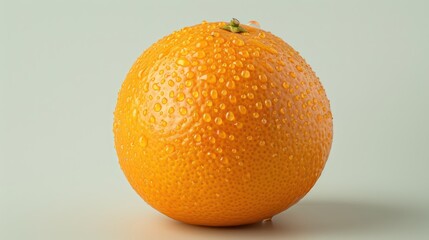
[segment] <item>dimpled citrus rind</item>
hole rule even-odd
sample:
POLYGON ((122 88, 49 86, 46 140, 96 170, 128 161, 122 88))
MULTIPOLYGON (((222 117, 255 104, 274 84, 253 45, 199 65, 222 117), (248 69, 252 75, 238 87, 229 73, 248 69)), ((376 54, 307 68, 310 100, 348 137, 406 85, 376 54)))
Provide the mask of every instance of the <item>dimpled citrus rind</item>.
POLYGON ((225 23, 205 23, 177 31, 153 44, 136 61, 129 72, 120 90, 114 115, 114 128, 115 145, 122 170, 133 188, 148 204, 167 216, 186 223, 211 226, 230 226, 254 223, 271 217, 283 211, 301 199, 312 187, 322 172, 332 144, 332 117, 328 100, 320 81, 310 67, 296 51, 281 39, 268 32, 248 26, 242 26, 249 32, 237 34, 220 29, 225 23))

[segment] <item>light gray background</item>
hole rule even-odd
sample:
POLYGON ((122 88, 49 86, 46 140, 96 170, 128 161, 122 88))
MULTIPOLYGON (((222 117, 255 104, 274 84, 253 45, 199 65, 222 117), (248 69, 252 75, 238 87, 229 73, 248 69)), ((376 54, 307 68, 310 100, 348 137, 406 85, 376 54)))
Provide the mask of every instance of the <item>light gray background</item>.
POLYGON ((429 131, 429 22, 427 1, 241 1, 237 0, 199 1, 12 1, 0 0, 0 239, 259 239, 426 239, 429 235, 428 153, 429 131), (142 51, 160 38, 182 27, 206 21, 227 21, 234 16, 244 23, 257 19, 263 28, 281 37, 302 54, 319 76, 331 101, 334 120, 334 142, 329 161, 319 181, 307 197, 294 207, 275 217, 272 224, 234 228, 203 228, 178 223, 165 217, 149 207, 131 189, 120 170, 113 146, 112 121, 117 92, 129 68, 142 51))

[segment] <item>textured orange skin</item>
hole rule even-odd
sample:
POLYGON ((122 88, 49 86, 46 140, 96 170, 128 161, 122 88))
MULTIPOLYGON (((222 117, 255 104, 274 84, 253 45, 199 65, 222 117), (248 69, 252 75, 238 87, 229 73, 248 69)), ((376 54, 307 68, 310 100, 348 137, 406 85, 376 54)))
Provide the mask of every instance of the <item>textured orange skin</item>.
POLYGON ((282 40, 268 32, 248 26, 243 26, 249 33, 232 33, 219 28, 226 23, 202 23, 173 33, 154 44, 139 57, 129 72, 120 90, 114 116, 114 127, 115 145, 121 167, 132 187, 147 203, 167 216, 186 223, 211 226, 229 226, 255 223, 278 214, 297 202, 311 189, 322 172, 332 144, 333 127, 329 103, 323 87, 310 67, 298 53, 282 40))

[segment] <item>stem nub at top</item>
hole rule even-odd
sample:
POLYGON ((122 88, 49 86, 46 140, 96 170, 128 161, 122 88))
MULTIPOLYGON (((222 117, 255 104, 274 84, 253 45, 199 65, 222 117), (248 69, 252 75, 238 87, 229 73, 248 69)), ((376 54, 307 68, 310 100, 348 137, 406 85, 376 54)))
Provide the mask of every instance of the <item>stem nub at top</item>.
POLYGON ((240 33, 247 32, 247 30, 240 26, 240 22, 237 19, 233 18, 229 23, 222 27, 223 30, 226 30, 235 33, 240 33))

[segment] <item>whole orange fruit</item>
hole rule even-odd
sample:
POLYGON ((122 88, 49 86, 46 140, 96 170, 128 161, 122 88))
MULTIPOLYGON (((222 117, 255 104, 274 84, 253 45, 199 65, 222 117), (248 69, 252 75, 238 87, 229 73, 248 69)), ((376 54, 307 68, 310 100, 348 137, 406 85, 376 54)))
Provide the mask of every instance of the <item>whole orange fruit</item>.
POLYGON ((312 187, 322 172, 331 147, 333 126, 329 103, 323 87, 310 67, 295 50, 281 39, 268 32, 249 26, 241 25, 234 19, 228 26, 224 22, 204 23, 177 31, 155 43, 140 56, 130 70, 120 90, 114 115, 114 127, 115 145, 121 167, 132 187, 147 203, 164 214, 177 220, 192 224, 214 226, 228 226, 254 223, 269 218, 283 211, 301 199, 312 187))

